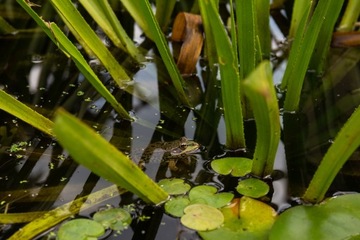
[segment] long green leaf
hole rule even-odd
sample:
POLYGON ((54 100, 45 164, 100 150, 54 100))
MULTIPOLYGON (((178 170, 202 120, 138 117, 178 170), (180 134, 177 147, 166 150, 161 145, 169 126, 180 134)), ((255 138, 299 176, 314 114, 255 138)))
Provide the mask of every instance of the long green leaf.
POLYGON ((107 0, 92 1, 84 0, 80 0, 80 2, 92 17, 117 47, 121 48, 128 52, 135 60, 139 62, 144 62, 145 58, 129 37, 120 23, 107 0))
POLYGON ((311 0, 295 0, 293 6, 292 16, 291 19, 291 23, 288 37, 290 40, 294 38, 296 33, 298 30, 300 24, 303 18, 309 14, 309 10, 311 12, 315 4, 315 1, 311 0))
POLYGON ((213 32, 206 32, 206 35, 213 35, 215 41, 215 45, 217 53, 220 70, 222 95, 224 110, 226 129, 226 144, 228 148, 235 149, 245 147, 245 139, 244 135, 242 111, 240 93, 240 81, 238 69, 238 62, 229 38, 217 11, 214 2, 207 0, 199 0, 202 19, 205 19, 204 24, 211 24, 205 29, 211 29, 213 32))
POLYGON ((121 116, 127 119, 131 119, 128 113, 122 106, 107 89, 98 78, 79 51, 63 33, 54 23, 46 23, 42 18, 38 16, 36 12, 32 10, 30 6, 23 0, 17 0, 18 2, 28 13, 36 22, 43 30, 54 43, 63 51, 65 55, 72 58, 78 68, 86 78, 101 95, 108 101, 121 116))
POLYGON ((167 199, 168 194, 163 190, 154 182, 132 161, 128 157, 118 150, 90 128, 68 113, 60 109, 56 114, 54 130, 56 137, 60 143, 78 163, 83 165, 91 170, 96 174, 128 190, 137 195, 145 201, 157 204, 167 199))
POLYGON ((253 1, 249 1, 235 0, 236 6, 237 25, 238 43, 238 47, 240 63, 240 78, 242 79, 246 78, 248 74, 254 70, 256 65, 256 26, 256 18, 254 6, 255 2, 253 1))
POLYGON ((81 44, 87 46, 92 52, 102 63, 110 73, 116 83, 121 87, 126 87, 130 79, 123 68, 116 60, 110 52, 104 45, 93 30, 91 28, 80 14, 73 4, 70 0, 51 0, 51 2, 57 11, 63 19, 71 31, 75 32, 75 35, 81 38, 81 44))
POLYGON ((358 0, 349 0, 346 8, 345 13, 344 13, 338 28, 337 27, 337 31, 345 32, 346 31, 352 31, 356 22, 359 17, 360 13, 360 1, 358 0))
POLYGON ((132 119, 128 113, 103 84, 98 78, 86 61, 82 55, 78 50, 64 34, 58 27, 55 23, 51 23, 50 25, 53 35, 54 35, 60 49, 69 55, 75 63, 78 68, 86 78, 99 93, 106 99, 121 116, 127 119, 132 119))
POLYGON ((291 50, 287 67, 285 72, 283 81, 287 86, 287 92, 284 107, 285 110, 290 112, 298 109, 303 82, 307 71, 310 60, 314 51, 315 45, 319 38, 319 33, 326 22, 330 19, 337 18, 343 4, 344 0, 320 0, 317 5, 313 15, 307 27, 304 28, 304 32, 297 31, 294 43, 291 50))
POLYGON ((174 0, 156 0, 156 7, 157 5, 156 12, 156 18, 163 32, 164 30, 164 33, 168 25, 176 3, 178 1, 174 0))
POLYGON ((47 118, 40 114, 35 111, 19 101, 8 94, 2 90, 0 90, 0 109, 1 109, 11 114, 25 122, 29 124, 43 132, 51 136, 55 135, 54 134, 52 128, 53 130, 53 122, 47 118))
POLYGON ((252 173, 259 176, 264 176, 270 174, 272 171, 276 153, 280 137, 280 129, 279 110, 275 90, 273 84, 270 62, 264 60, 243 82, 244 91, 249 99, 253 108, 256 124, 257 135, 256 140, 256 146, 253 158, 253 162, 252 173))
POLYGON ((186 94, 184 90, 185 88, 185 83, 179 71, 168 47, 167 42, 164 35, 161 30, 160 26, 156 20, 150 4, 148 0, 140 1, 127 0, 123 0, 122 3, 127 9, 137 22, 142 28, 145 33, 149 37, 154 41, 159 51, 166 68, 170 75, 173 84, 175 88, 182 103, 186 105, 190 106, 190 103, 186 94))
POLYGON ((114 185, 98 191, 89 195, 85 196, 63 205, 43 214, 43 215, 26 225, 19 230, 10 237, 9 240, 28 239, 34 239, 38 235, 42 233, 51 228, 62 221, 73 216, 78 213, 80 210, 84 211, 94 206, 95 205, 117 196, 125 192, 125 189, 120 189, 114 185))
POLYGON ((341 169, 344 164, 355 150, 360 146, 360 107, 358 107, 344 125, 336 137, 334 141, 328 150, 320 164, 311 181, 303 197, 304 200, 315 203, 316 202, 320 202, 324 197, 333 180, 341 169))

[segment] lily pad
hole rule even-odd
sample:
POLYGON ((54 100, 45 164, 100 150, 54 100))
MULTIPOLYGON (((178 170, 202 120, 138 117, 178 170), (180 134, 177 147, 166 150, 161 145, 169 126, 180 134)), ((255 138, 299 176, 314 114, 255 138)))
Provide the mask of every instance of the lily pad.
POLYGON ((211 166, 213 170, 220 174, 225 175, 231 174, 232 176, 239 177, 244 176, 249 173, 251 172, 252 164, 252 160, 248 158, 232 157, 226 157, 228 158, 223 158, 215 160, 211 162, 211 166))
POLYGON ((234 195, 231 193, 226 192, 222 193, 217 193, 217 189, 215 187, 202 185, 203 186, 197 186, 191 189, 189 193, 189 198, 192 204, 193 203, 202 203, 218 208, 222 207, 228 204, 232 199, 234 195))
POLYGON ((173 195, 185 194, 186 192, 190 190, 191 186, 188 184, 186 182, 185 184, 183 179, 179 179, 176 178, 172 179, 163 179, 158 182, 158 185, 165 190, 168 194, 173 195))
POLYGON ((182 196, 180 197, 176 197, 171 199, 165 203, 165 211, 169 214, 176 217, 180 217, 184 215, 184 210, 190 203, 190 201, 188 197, 186 196, 182 196))
POLYGON ((310 240, 325 239, 329 240, 336 239, 358 239, 360 232, 360 194, 349 194, 329 199, 321 204, 312 206, 297 206, 287 210, 281 215, 274 225, 270 235, 270 239, 306 239, 310 240))
POLYGON ((264 196, 269 192, 269 188, 268 184, 261 180, 254 178, 248 178, 250 179, 246 179, 239 182, 237 187, 236 188, 237 191, 241 194, 245 196, 256 198, 258 198, 264 196))
POLYGON ((65 223, 60 227, 58 232, 57 235, 57 239, 62 240, 71 240, 75 239, 82 240, 95 240, 99 237, 103 235, 105 231, 103 226, 99 223, 88 219, 75 219, 65 223))
POLYGON ((185 214, 181 217, 181 223, 185 226, 192 229, 199 231, 206 231, 213 230, 221 226, 224 220, 224 217, 221 211, 211 206, 203 204, 194 204, 185 208, 184 211, 185 214))
POLYGON ((125 210, 121 208, 111 208, 113 209, 108 209, 95 213, 93 217, 94 221, 95 221, 101 224, 105 229, 110 228, 113 230, 118 231, 122 231, 127 228, 127 226, 131 223, 132 219, 131 216, 128 211, 125 210))
POLYGON ((276 218, 276 211, 268 205, 260 201, 245 196, 240 199, 234 199, 230 205, 220 209, 224 216, 224 224, 216 230, 204 232, 199 232, 201 237, 206 240, 229 239, 233 240, 252 239, 267 239, 271 228, 276 218))

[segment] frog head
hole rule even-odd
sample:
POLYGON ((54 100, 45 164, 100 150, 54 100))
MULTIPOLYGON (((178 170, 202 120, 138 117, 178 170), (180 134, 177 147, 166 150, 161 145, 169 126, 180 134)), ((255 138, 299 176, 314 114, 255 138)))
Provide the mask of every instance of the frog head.
POLYGON ((180 137, 179 143, 176 147, 171 150, 170 152, 172 156, 177 156, 177 155, 194 153, 196 151, 200 148, 200 144, 192 140, 187 139, 186 137, 182 137, 181 139, 180 137))

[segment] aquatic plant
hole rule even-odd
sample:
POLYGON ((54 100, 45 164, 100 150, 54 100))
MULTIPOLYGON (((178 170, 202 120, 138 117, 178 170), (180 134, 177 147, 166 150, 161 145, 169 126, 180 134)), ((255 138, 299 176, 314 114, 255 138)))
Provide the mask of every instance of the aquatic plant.
MULTIPOLYGON (((250 168, 244 174, 251 172, 254 176, 261 178, 272 174, 274 161, 280 138, 280 113, 278 101, 272 78, 270 59, 269 1, 230 1, 230 23, 228 32, 218 12, 218 1, 200 0, 191 6, 201 14, 206 38, 206 46, 204 50, 208 57, 209 69, 214 73, 220 72, 221 101, 226 127, 226 147, 233 150, 246 148, 246 135, 244 131, 244 119, 254 118, 256 123, 256 144, 250 168)), ((159 187, 144 173, 124 155, 74 117, 60 109, 55 113, 54 122, 35 112, 0 90, 0 108, 19 118, 51 136, 55 136, 58 140, 76 161, 90 169, 95 173, 134 193, 147 202, 158 204, 168 198, 168 194, 159 187), (137 185, 140 178, 143 186, 137 185)), ((316 4, 312 1, 295 1, 291 26, 289 35, 292 39, 289 48, 287 65, 281 84, 285 98, 283 109, 287 114, 298 111, 306 75, 311 68, 317 75, 326 71, 325 59, 331 54, 329 48, 333 32, 341 10, 344 4, 344 0, 319 0, 316 4)), ((188 107, 195 107, 189 96, 189 84, 185 82, 174 60, 163 32, 169 22, 169 15, 173 10, 175 1, 168 1, 167 9, 161 9, 161 1, 156 1, 157 10, 154 16, 149 0, 138 2, 122 1, 124 6, 144 32, 155 44, 172 81, 176 93, 173 97, 180 103, 188 107)), ((322 201, 333 180, 349 157, 360 146, 359 121, 360 116, 358 108, 344 125, 326 154, 302 198, 307 202, 318 203, 322 201)), ((63 1, 51 0, 51 4, 88 55, 94 55, 107 70, 119 88, 131 94, 136 94, 132 87, 133 81, 124 68, 103 44, 71 1, 63 1)), ((116 98, 104 85, 90 67, 83 56, 56 23, 44 20, 33 10, 30 2, 23 0, 16 0, 21 5, 65 55, 72 59, 85 77, 123 119, 133 121, 130 115, 116 98)), ((89 1, 79 1, 119 49, 126 52, 136 65, 145 59, 141 49, 130 40, 107 1, 96 3, 89 1)), ((360 7, 348 7, 355 3, 349 0, 341 25, 351 25, 343 22, 354 22, 359 15, 360 7), (352 15, 348 12, 356 12, 345 21, 345 16, 352 15)), ((281 228, 283 220, 279 221, 270 237, 284 236, 281 228)), ((351 208, 357 209, 356 196, 343 200, 351 202, 351 208)), ((224 158, 224 165, 234 168, 232 158, 224 158)), ((225 232, 220 232, 211 237, 206 232, 201 236, 211 239, 225 232)), ((285 215, 285 219, 291 217, 291 211, 297 216, 299 210, 289 210, 289 215, 285 215)), ((230 219, 234 217, 223 209, 223 213, 230 219)), ((331 212, 334 208, 330 207, 323 216, 331 212)), ((271 231, 267 224, 265 235, 271 231)), ((201 116, 207 116, 205 109, 201 116)), ((146 125, 141 119, 137 121, 146 125)), ((238 201, 249 201, 244 198, 238 201)))

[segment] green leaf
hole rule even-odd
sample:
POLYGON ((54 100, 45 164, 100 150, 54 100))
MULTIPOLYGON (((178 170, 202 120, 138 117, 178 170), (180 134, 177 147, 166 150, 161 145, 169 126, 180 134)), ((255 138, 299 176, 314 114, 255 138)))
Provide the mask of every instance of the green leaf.
POLYGON ((121 208, 110 208, 112 209, 107 209, 102 211, 96 212, 93 217, 94 221, 98 222, 99 223, 106 229, 110 228, 111 229, 117 231, 122 231, 127 228, 130 224, 132 220, 131 216, 129 212, 121 208))
POLYGON ((27 123, 38 129, 43 132, 51 136, 54 136, 53 129, 53 122, 47 118, 40 114, 35 111, 19 101, 0 89, 0 109, 1 109, 9 113, 27 123))
POLYGON ((105 233, 104 228, 100 223, 87 219, 75 219, 65 223, 60 227, 58 232, 57 235, 57 239, 62 240, 84 239, 85 240, 96 239, 101 236, 105 233))
POLYGON ((217 193, 217 189, 215 187, 211 186, 200 185, 195 187, 190 190, 189 194, 189 198, 192 204, 193 203, 202 203, 207 204, 216 208, 219 208, 224 206, 229 203, 232 199, 234 194, 226 192, 221 193, 217 193))
POLYGON ((199 232, 199 234, 203 239, 208 240, 228 239, 235 240, 249 239, 251 240, 268 239, 268 235, 272 226, 275 221, 276 213, 271 207, 264 203, 247 197, 243 197, 240 199, 234 199, 230 205, 220 209, 224 216, 224 224, 219 228, 212 231, 204 232, 199 232))
POLYGON ((183 179, 179 179, 174 178, 170 179, 163 179, 158 182, 158 185, 168 193, 168 194, 173 195, 185 194, 186 192, 190 190, 191 186, 188 184, 186 182, 185 184, 183 179))
POLYGON ((184 211, 185 214, 181 217, 181 223, 185 226, 192 229, 199 231, 209 231, 218 228, 223 223, 224 219, 224 217, 220 210, 217 209, 211 206, 202 204, 194 204, 185 208, 184 211))
POLYGON ((84 211, 88 209, 93 207, 94 205, 99 204, 127 191, 114 185, 111 186, 103 189, 86 196, 77 199, 54 209, 43 214, 43 215, 24 226, 10 237, 9 240, 28 239, 34 239, 38 235, 46 231, 57 224, 66 219, 74 215, 79 213, 80 209, 84 211))
MULTIPOLYGON (((287 86, 287 91, 284 106, 285 111, 297 111, 300 100, 300 94, 309 63, 314 51, 316 42, 320 40, 320 33, 324 25, 327 21, 331 21, 338 16, 344 1, 345 0, 319 0, 317 4, 313 15, 308 25, 306 23, 307 17, 305 13, 296 34, 290 53, 287 67, 283 79, 282 87, 287 86)), ((331 34, 332 31, 327 33, 325 34, 331 34)))
MULTIPOLYGON (((78 50, 72 43, 64 34, 58 27, 55 23, 49 23, 45 22, 42 18, 38 16, 36 12, 31 9, 28 4, 25 0, 16 0, 28 13, 36 22, 54 43, 63 51, 65 55, 72 58, 78 68, 82 73, 85 77, 94 87, 114 108, 121 116, 127 119, 131 119, 129 115, 125 109, 117 101, 107 89, 101 82, 91 68, 87 63, 87 62, 78 50)), ((96 44, 102 45, 104 47, 101 42, 96 44)))
POLYGON ((178 69, 168 46, 164 35, 161 30, 160 26, 156 20, 150 4, 148 0, 140 1, 127 0, 123 0, 122 3, 127 9, 134 18, 137 23, 141 26, 146 35, 152 39, 155 43, 173 83, 175 88, 182 103, 190 107, 190 103, 184 89, 185 89, 185 83, 178 69))
POLYGON ((258 176, 270 175, 272 171, 280 138, 280 123, 278 102, 273 84, 271 68, 269 61, 264 61, 244 80, 243 84, 244 90, 251 104, 254 114, 256 125, 257 136, 256 139, 256 146, 253 158, 252 174, 253 173, 258 176))
POLYGON ((70 153, 74 160, 88 168, 98 175, 136 194, 145 201, 157 204, 167 199, 168 194, 163 190, 154 182, 133 162, 125 155, 86 125, 60 108, 56 114, 54 130, 56 136, 61 145, 70 153))
POLYGON ((239 177, 244 176, 249 173, 251 172, 252 166, 252 160, 247 158, 231 157, 226 157, 228 158, 223 158, 214 160, 211 162, 211 166, 213 170, 220 174, 226 175, 230 174, 235 177, 239 177))
POLYGON ((111 7, 108 1, 96 1, 80 0, 80 2, 92 17, 106 34, 111 39, 115 46, 121 48, 129 53, 132 58, 139 62, 144 62, 145 58, 129 37, 122 26, 111 7))
POLYGON ((165 204, 165 212, 169 214, 176 217, 182 217, 184 214, 184 210, 190 203, 190 201, 188 197, 186 196, 181 196, 173 198, 172 198, 168 201, 165 204))
POLYGON ((92 85, 112 106, 121 116, 127 119, 131 119, 131 118, 127 111, 123 107, 115 98, 103 84, 88 64, 84 58, 78 50, 72 43, 64 34, 55 23, 51 23, 50 26, 53 34, 57 41, 59 48, 72 58, 78 68, 86 78, 92 85))
POLYGON ((336 137, 334 141, 326 153, 318 168, 313 177, 303 197, 305 201, 314 202, 319 202, 322 200, 334 179, 342 167, 351 155, 360 145, 360 130, 359 126, 360 118, 360 107, 358 107, 350 117, 344 125, 336 137))
POLYGON ((94 54, 101 62, 109 72, 113 78, 116 83, 121 87, 126 87, 130 80, 129 76, 127 74, 122 66, 118 63, 114 57, 91 28, 75 7, 73 3, 69 0, 50 0, 52 4, 64 21, 69 28, 80 43, 86 49, 90 49, 91 53, 87 54, 94 54))
POLYGON ((297 206, 287 210, 282 214, 280 216, 273 226, 270 236, 270 240, 285 239, 291 239, 295 240, 300 239, 314 240, 323 239, 331 240, 340 239, 347 239, 360 234, 360 194, 349 194, 332 198, 319 205, 309 206, 297 206))
POLYGON ((248 178, 250 179, 246 179, 239 182, 237 187, 236 188, 237 191, 242 195, 254 198, 258 198, 264 196, 269 192, 269 188, 268 184, 261 180, 254 178, 248 178))
POLYGON ((237 57, 237 54, 232 50, 236 49, 231 46, 230 40, 215 6, 214 1, 204 0, 199 1, 202 18, 204 19, 204 25, 209 24, 210 26, 205 26, 205 30, 211 30, 211 32, 206 32, 206 35, 213 35, 215 46, 218 57, 221 79, 221 84, 222 98, 224 109, 224 114, 226 129, 226 146, 231 149, 237 149, 245 146, 245 141, 243 125, 243 119, 241 103, 240 88, 240 81, 237 57))

